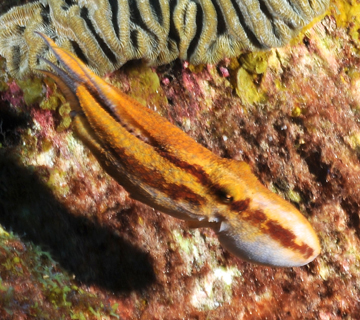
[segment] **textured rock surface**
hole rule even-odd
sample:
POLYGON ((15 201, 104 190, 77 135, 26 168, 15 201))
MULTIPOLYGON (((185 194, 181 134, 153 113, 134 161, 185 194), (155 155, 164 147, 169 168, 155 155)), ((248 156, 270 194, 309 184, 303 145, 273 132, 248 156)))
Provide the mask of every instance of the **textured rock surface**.
POLYGON ((302 268, 277 269, 257 266, 241 261, 222 249, 212 231, 207 229, 190 230, 181 222, 130 199, 122 188, 105 174, 92 156, 67 127, 68 111, 66 103, 50 79, 42 82, 35 78, 26 83, 9 78, 2 67, 1 77, 0 134, 0 224, 11 234, 1 231, 0 264, 0 314, 2 319, 56 318, 63 314, 66 319, 113 319, 356 319, 360 313, 359 238, 360 160, 360 44, 358 15, 360 7, 359 3, 349 1, 334 4, 326 17, 296 39, 287 47, 223 62, 217 66, 192 67, 179 62, 154 69, 132 63, 109 76, 108 80, 173 122, 199 142, 219 155, 247 161, 264 184, 298 206, 317 231, 322 242, 322 253, 315 261, 302 268))

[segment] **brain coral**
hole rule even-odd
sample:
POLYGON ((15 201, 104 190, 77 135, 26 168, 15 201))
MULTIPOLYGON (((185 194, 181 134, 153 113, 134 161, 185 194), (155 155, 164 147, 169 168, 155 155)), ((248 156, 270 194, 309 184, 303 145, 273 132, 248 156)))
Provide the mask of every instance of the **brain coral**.
POLYGON ((215 63, 224 58, 236 56, 247 50, 261 50, 284 45, 303 27, 327 8, 329 0, 197 0, 78 0, 43 0, 12 8, 9 12, 0 17, 0 54, 6 58, 9 71, 13 76, 21 77, 39 67, 38 55, 53 61, 55 59, 48 50, 45 44, 37 38, 33 31, 39 31, 53 38, 58 45, 74 52, 92 68, 101 74, 117 69, 128 60, 143 59, 152 65, 165 64, 179 57, 188 60, 193 64, 215 63))

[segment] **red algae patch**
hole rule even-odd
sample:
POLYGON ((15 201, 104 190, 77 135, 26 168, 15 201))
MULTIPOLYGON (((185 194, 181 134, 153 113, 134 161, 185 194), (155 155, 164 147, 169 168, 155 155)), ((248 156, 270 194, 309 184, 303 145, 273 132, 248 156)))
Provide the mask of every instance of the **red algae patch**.
MULTIPOLYGON (((221 247, 214 232, 208 229, 189 229, 186 224, 131 199, 121 186, 107 176, 88 149, 78 140, 70 128, 58 132, 57 127, 61 121, 60 104, 51 110, 25 104, 22 92, 12 79, 1 93, 0 119, 11 119, 1 126, 8 140, 0 136, 0 223, 3 227, 0 250, 0 302, 5 305, 0 314, 2 318, 39 316, 42 309, 44 319, 57 319, 60 311, 65 319, 111 319, 326 319, 358 318, 360 312, 359 298, 360 238, 360 104, 359 100, 360 62, 359 22, 353 16, 360 8, 356 2, 338 2, 322 20, 306 31, 291 45, 262 54, 245 56, 221 62, 218 66, 193 66, 179 61, 153 69, 133 62, 107 77, 112 83, 168 119, 210 150, 223 157, 246 161, 262 182, 269 188, 297 206, 313 226, 320 238, 322 251, 319 257, 304 267, 282 269, 258 266, 239 260, 221 247)), ((47 100, 57 94, 48 82, 43 88, 47 100)))

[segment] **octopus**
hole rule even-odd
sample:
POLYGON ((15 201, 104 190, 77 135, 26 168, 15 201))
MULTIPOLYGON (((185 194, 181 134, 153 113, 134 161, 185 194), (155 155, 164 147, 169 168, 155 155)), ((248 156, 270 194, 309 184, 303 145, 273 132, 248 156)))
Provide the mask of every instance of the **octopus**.
POLYGON ((73 53, 60 47, 50 38, 44 34, 37 32, 59 62, 61 67, 43 57, 38 58, 52 70, 38 70, 43 74, 53 79, 65 95, 75 115, 73 120, 74 128, 78 136, 90 149, 107 173, 123 186, 133 198, 167 214, 186 221, 193 227, 206 227, 214 229, 222 246, 241 259, 259 264, 283 267, 301 266, 310 262, 320 253, 320 244, 316 234, 308 221, 295 207, 262 185, 245 162, 221 158, 199 144, 178 128, 156 113, 142 105, 105 81, 90 69, 73 53))

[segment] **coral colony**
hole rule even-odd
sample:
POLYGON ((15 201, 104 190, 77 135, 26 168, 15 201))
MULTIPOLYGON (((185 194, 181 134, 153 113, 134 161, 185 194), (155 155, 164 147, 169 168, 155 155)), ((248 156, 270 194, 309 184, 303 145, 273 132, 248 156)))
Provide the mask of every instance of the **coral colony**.
POLYGON ((94 70, 101 74, 116 70, 127 61, 134 59, 143 59, 151 65, 165 64, 179 57, 193 64, 216 63, 226 57, 234 57, 245 51, 265 50, 269 48, 283 46, 303 28, 328 7, 329 0, 304 1, 300 0, 232 1, 228 0, 214 1, 209 0, 196 2, 188 0, 172 1, 111 1, 105 0, 75 1, 44 0, 13 8, 0 18, 0 54, 7 59, 7 68, 13 76, 20 77, 38 68, 38 56, 42 56, 55 63, 54 57, 45 44, 38 40, 33 31, 39 31, 54 39, 59 46, 75 53, 94 70))

